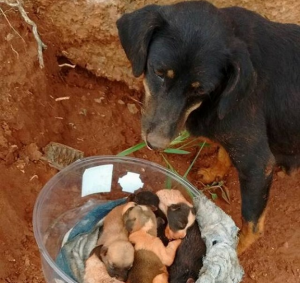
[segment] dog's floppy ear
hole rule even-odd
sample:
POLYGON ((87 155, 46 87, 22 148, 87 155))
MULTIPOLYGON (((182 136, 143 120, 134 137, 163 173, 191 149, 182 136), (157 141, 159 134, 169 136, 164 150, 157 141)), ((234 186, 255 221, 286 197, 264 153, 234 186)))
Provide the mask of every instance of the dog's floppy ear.
POLYGON ((255 72, 251 61, 250 56, 245 44, 237 40, 234 44, 227 69, 226 71, 228 78, 227 84, 224 91, 221 95, 219 104, 218 109, 218 118, 223 119, 227 113, 231 111, 238 103, 238 102, 250 92, 252 92, 256 82, 255 78, 256 78, 255 72))
POLYGON ((100 245, 95 247, 94 247, 92 251, 90 252, 89 256, 92 256, 94 253, 99 259, 101 255, 100 256, 101 252, 101 250, 103 246, 104 245, 100 245))
POLYGON ((148 6, 130 13, 125 14, 117 21, 117 25, 119 36, 122 46, 126 53, 127 57, 131 63, 134 77, 140 77, 144 71, 146 63, 149 44, 153 34, 154 30, 159 27, 163 24, 163 20, 159 13, 159 6, 155 5, 148 5, 148 6))

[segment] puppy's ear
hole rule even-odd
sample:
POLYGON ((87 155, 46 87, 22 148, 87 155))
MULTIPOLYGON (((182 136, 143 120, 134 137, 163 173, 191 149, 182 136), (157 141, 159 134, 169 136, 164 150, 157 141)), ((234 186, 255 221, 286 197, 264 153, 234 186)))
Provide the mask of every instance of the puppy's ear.
POLYGON ((100 259, 104 259, 102 258, 106 257, 108 251, 108 247, 107 247, 103 245, 101 245, 99 250, 98 248, 98 255, 100 259))
POLYGON ((163 25, 163 20, 159 13, 159 6, 155 5, 150 5, 135 11, 131 13, 124 14, 117 22, 117 26, 121 43, 124 50, 128 58, 131 63, 134 77, 140 77, 144 71, 146 63, 149 44, 155 29, 163 25))
POLYGON ((195 207, 191 207, 191 213, 194 215, 196 215, 196 208, 195 207))
POLYGON ((103 246, 104 245, 98 245, 100 246, 97 246, 91 251, 89 256, 92 256, 94 253, 99 259, 100 257, 101 250, 103 246))
POLYGON ((165 225, 166 221, 162 218, 161 217, 157 217, 156 219, 157 223, 158 228, 159 227, 163 225, 165 225))
POLYGON ((148 205, 148 206, 151 210, 152 211, 154 212, 158 210, 158 208, 154 205, 148 205))
POLYGON ((230 61, 226 71, 228 78, 227 84, 221 96, 218 108, 218 117, 221 119, 236 106, 243 97, 247 96, 248 93, 252 92, 256 83, 256 76, 250 57, 249 53, 245 44, 237 40, 233 45, 232 50, 230 61))
POLYGON ((131 218, 133 219, 127 219, 124 224, 127 231, 130 233, 132 232, 134 225, 136 221, 136 218, 131 218))

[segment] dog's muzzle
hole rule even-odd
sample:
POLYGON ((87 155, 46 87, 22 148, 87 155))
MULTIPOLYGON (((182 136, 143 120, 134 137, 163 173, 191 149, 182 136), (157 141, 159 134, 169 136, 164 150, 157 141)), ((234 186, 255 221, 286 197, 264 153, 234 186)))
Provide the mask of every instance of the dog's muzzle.
POLYGON ((164 149, 170 144, 171 140, 165 137, 157 135, 154 133, 150 133, 146 135, 145 140, 147 147, 152 150, 160 150, 164 149))

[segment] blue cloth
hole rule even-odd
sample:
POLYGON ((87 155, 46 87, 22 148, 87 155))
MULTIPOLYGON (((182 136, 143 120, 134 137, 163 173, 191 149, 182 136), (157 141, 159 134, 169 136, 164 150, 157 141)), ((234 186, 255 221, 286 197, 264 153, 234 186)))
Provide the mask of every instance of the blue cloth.
POLYGON ((65 236, 64 243, 56 259, 56 263, 59 268, 72 279, 78 282, 82 282, 85 268, 85 262, 89 256, 90 253, 95 246, 102 231, 102 225, 105 217, 113 208, 126 202, 126 198, 122 198, 117 200, 98 205, 86 214, 65 236))

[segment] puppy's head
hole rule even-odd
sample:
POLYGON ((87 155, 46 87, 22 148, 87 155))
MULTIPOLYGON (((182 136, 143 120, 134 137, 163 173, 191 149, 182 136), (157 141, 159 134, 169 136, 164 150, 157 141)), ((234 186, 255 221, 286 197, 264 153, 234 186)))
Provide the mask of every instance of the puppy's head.
POLYGON ((142 114, 142 134, 149 147, 156 149, 165 148, 178 133, 186 126, 193 134, 193 125, 196 123, 191 115, 197 111, 197 117, 204 111, 213 112, 217 119, 223 119, 251 89, 250 85, 254 85, 254 71, 246 45, 234 35, 233 21, 227 18, 225 13, 205 1, 192 1, 165 6, 150 5, 131 13, 125 14, 117 21, 118 30, 121 43, 132 66, 133 74, 138 77, 144 73, 145 96, 142 114))
POLYGON ((121 281, 127 281, 128 273, 131 268, 133 264, 134 256, 134 249, 131 243, 127 241, 119 240, 121 241, 116 241, 107 246, 102 245, 95 247, 91 253, 97 255, 101 260, 104 264, 106 268, 109 275, 116 278, 121 281))
POLYGON ((154 193, 150 191, 142 191, 138 192, 129 196, 129 201, 132 201, 140 205, 146 205, 151 206, 154 208, 152 209, 158 208, 159 203, 159 199, 157 195, 154 193))
POLYGON ((187 205, 188 204, 182 203, 177 203, 179 204, 174 204, 168 207, 167 212, 168 225, 167 226, 165 232, 167 238, 171 240, 172 239, 180 239, 185 237, 187 232, 187 229, 193 225, 195 221, 196 217, 195 215, 196 213, 194 208, 187 205))
POLYGON ((131 207, 124 213, 123 218, 124 223, 126 228, 129 233, 133 233, 134 232, 142 229, 147 232, 151 234, 156 236, 157 232, 157 224, 155 215, 152 210, 151 207, 143 205, 137 205, 133 207, 131 207))

